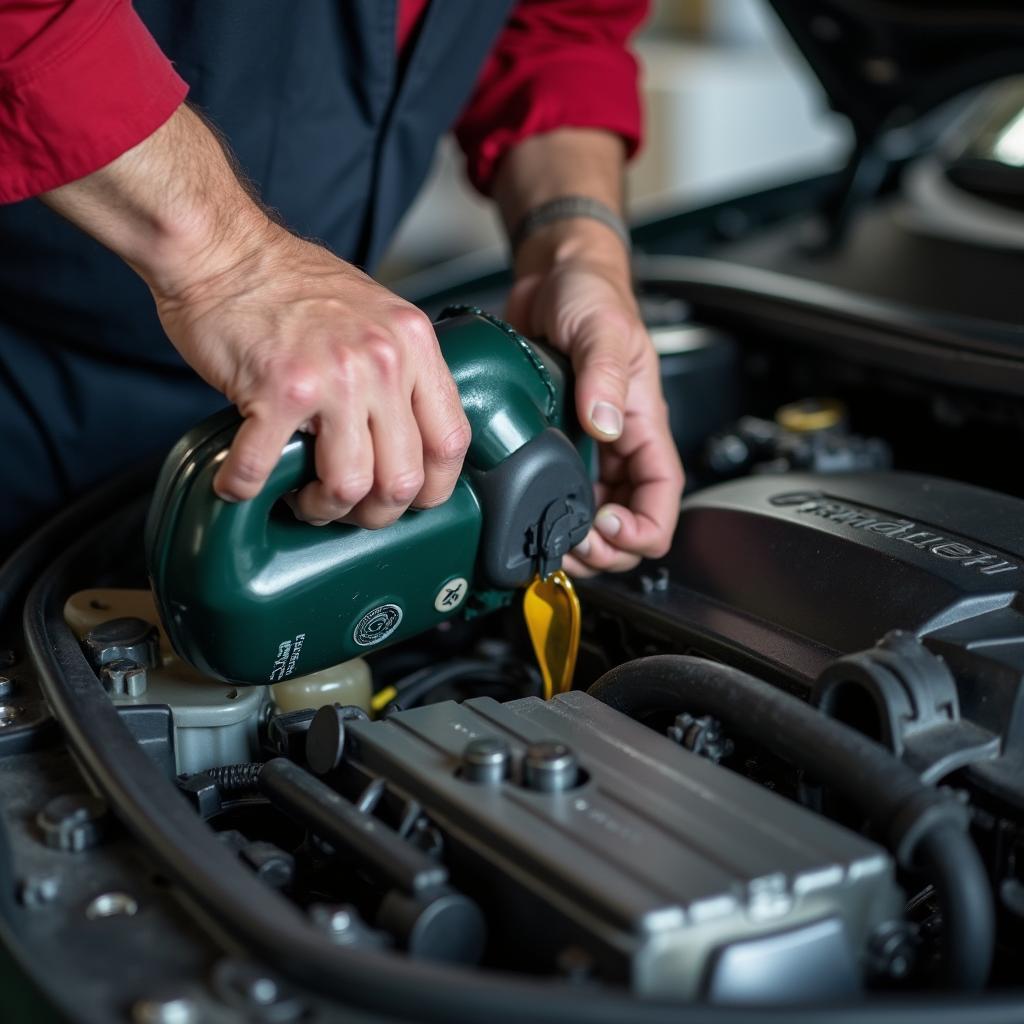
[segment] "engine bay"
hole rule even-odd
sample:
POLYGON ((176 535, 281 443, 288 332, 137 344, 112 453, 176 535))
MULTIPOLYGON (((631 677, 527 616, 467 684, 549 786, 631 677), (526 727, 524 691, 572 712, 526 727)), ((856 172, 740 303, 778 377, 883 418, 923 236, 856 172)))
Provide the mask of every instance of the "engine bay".
MULTIPOLYGON (((70 517, 78 538, 36 582, 24 609, 31 658, 8 667, 9 724, 0 737, 8 827, 23 924, 80 951, 102 927, 105 958, 122 945, 133 966, 129 979, 93 967, 92 983, 127 1008, 179 997, 270 1020, 295 1020, 348 995, 360 971, 397 973, 370 997, 431 999, 476 978, 479 1003, 459 999, 414 1019, 475 1019, 479 1008, 536 999, 538 1019, 648 1019, 689 1007, 817 1007, 866 999, 865 1008, 948 989, 1006 989, 1019 954, 1021 805, 1019 762, 1021 499, 904 469, 898 439, 853 435, 857 406, 846 393, 841 414, 833 401, 802 400, 769 419, 746 416, 706 439, 695 473, 732 479, 692 487, 670 555, 630 574, 580 582, 584 635, 575 690, 546 702, 516 608, 433 632, 317 675, 248 689, 204 679, 176 656, 161 628, 138 556, 146 493, 135 485, 103 499, 102 511, 70 517), (195 899, 216 909, 217 929, 200 928, 184 909, 195 899), (67 731, 73 758, 59 743, 41 696, 67 731), (231 953, 216 955, 220 930, 233 935, 231 953), (99 798, 77 773, 102 780, 99 798), (748 457, 722 460, 739 442, 748 457)), ((96 954, 82 951, 73 989, 96 954)))

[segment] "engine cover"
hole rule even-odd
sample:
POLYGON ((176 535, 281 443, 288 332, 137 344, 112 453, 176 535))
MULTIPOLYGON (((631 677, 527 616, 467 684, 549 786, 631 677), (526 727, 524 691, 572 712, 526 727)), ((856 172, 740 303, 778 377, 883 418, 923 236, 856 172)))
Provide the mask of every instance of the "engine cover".
POLYGON ((581 586, 591 636, 608 635, 607 618, 617 620, 631 653, 643 653, 646 645, 721 659, 811 698, 822 671, 841 656, 869 650, 896 630, 933 659, 929 679, 903 678, 864 697, 877 705, 878 738, 900 754, 908 723, 927 735, 920 765, 934 777, 972 762, 975 779, 1008 800, 1024 801, 1019 766, 1024 729, 1024 616, 1020 597, 1024 581, 1024 501, 948 480, 896 472, 822 476, 795 474, 754 476, 703 490, 686 499, 671 553, 657 566, 646 565, 630 577, 600 579, 581 586))
POLYGON ((371 775, 382 777, 420 805, 446 836, 447 858, 459 887, 479 901, 526 965, 565 969, 570 958, 598 980, 626 983, 640 994, 733 1001, 812 1000, 848 996, 859 987, 862 957, 871 936, 900 916, 901 901, 888 854, 875 844, 689 751, 577 690, 544 702, 534 697, 501 704, 487 697, 433 705, 394 714, 378 722, 352 722, 346 732, 346 757, 371 775), (505 746, 508 760, 491 778, 471 778, 467 747, 480 740, 505 746), (533 762, 538 748, 561 759, 561 767, 544 774, 533 762))
MULTIPOLYGON (((652 626, 671 633, 676 642, 712 655, 735 654, 758 671, 781 673, 786 679, 809 688, 822 669, 838 655, 869 647, 891 629, 905 630, 919 637, 940 634, 954 626, 999 611, 1010 612, 1024 582, 1024 501, 950 481, 901 472, 829 476, 795 474, 751 477, 705 489, 686 500, 671 553, 659 565, 668 575, 652 580, 650 565, 629 577, 603 579, 582 585, 589 599, 600 607, 631 608, 626 619, 636 619, 638 606, 652 626)), ((1011 618, 1020 626, 1020 648, 1024 651, 1024 619, 1014 610, 1011 618)))

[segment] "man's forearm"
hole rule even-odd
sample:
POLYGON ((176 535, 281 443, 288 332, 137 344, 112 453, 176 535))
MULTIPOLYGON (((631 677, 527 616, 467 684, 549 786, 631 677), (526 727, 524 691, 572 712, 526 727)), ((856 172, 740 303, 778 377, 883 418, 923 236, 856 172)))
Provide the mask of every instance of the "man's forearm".
POLYGON ((44 195, 44 202, 130 263, 150 286, 164 331, 187 363, 237 407, 243 419, 212 484, 223 500, 248 500, 258 495, 290 437, 299 428, 315 432, 316 479, 299 490, 293 500, 297 515, 317 524, 341 518, 372 529, 395 521, 413 501, 425 508, 447 499, 456 483, 470 438, 468 422, 428 317, 322 246, 296 237, 271 219, 246 190, 214 133, 189 109, 181 106, 158 131, 99 171, 44 195))
MULTIPOLYGON (((586 196, 597 200, 621 215, 624 199, 625 146, 618 137, 608 132, 591 129, 566 128, 527 139, 512 149, 504 158, 495 181, 494 196, 508 231, 513 232, 526 214, 549 200, 570 195, 586 196)), ((553 222, 532 233, 520 246, 515 255, 515 268, 518 276, 545 269, 562 260, 583 257, 606 264, 609 272, 629 278, 628 253, 613 229, 597 220, 585 217, 574 217, 553 222)))
POLYGON ((217 138, 195 113, 183 104, 156 132, 100 170, 40 196, 44 203, 119 255, 141 275, 155 292, 174 295, 188 288, 191 281, 206 278, 257 248, 269 219, 240 182, 217 138))

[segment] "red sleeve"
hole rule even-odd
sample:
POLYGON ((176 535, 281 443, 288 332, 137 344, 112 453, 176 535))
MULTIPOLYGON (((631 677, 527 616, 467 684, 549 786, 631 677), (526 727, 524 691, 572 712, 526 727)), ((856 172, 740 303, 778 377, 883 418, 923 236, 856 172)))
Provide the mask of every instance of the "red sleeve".
POLYGON ((82 177, 102 167, 153 133, 183 101, 187 89, 127 0, 0 0, 0 204, 18 201, 82 177))
POLYGON ((504 152, 527 137, 567 126, 599 128, 618 134, 625 140, 629 157, 640 147, 642 126, 637 64, 628 47, 628 39, 647 13, 648 0, 519 0, 483 69, 469 103, 455 128, 458 140, 466 155, 469 178, 480 191, 487 193, 504 152))

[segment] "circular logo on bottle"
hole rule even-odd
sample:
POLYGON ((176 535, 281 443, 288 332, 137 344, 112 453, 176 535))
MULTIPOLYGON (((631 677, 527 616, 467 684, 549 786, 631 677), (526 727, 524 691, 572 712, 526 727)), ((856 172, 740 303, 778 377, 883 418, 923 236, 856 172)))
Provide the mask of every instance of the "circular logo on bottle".
POLYGON ((393 634, 402 621, 403 611, 398 605, 389 603, 376 607, 365 614, 358 622, 353 632, 353 639, 356 644, 362 647, 372 646, 381 642, 393 634))
POLYGON ((443 613, 454 610, 461 604, 468 591, 468 581, 462 577, 456 577, 445 583, 435 597, 434 606, 436 611, 443 613))

